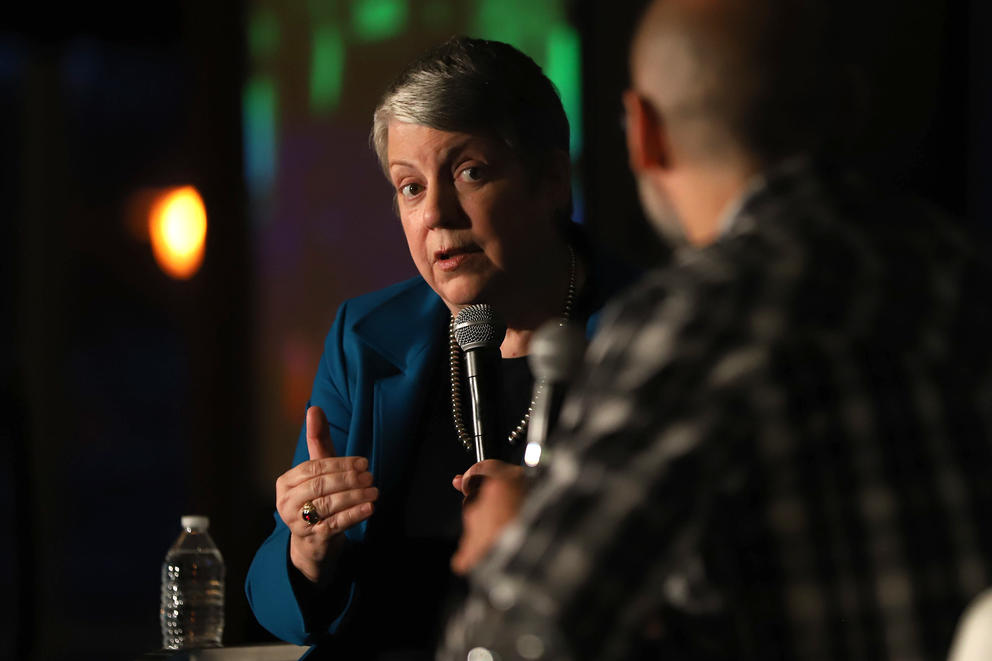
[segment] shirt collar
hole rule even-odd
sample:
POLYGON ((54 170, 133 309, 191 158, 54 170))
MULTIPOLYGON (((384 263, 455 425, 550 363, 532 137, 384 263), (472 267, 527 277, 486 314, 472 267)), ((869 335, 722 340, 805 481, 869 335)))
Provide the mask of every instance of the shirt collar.
POLYGON ((724 239, 733 232, 748 209, 769 190, 771 182, 780 180, 784 178, 794 178, 809 170, 812 166, 811 158, 806 155, 797 155, 783 160, 775 165, 752 176, 747 182, 739 195, 729 202, 721 214, 718 240, 724 239))

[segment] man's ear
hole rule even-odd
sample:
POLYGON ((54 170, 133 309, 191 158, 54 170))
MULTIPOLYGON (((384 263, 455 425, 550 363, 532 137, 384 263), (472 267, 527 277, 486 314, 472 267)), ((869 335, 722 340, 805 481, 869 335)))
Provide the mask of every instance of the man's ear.
POLYGON ((634 90, 626 90, 622 96, 626 114, 626 135, 630 167, 636 173, 652 169, 669 167, 671 159, 670 148, 662 118, 647 99, 634 90))

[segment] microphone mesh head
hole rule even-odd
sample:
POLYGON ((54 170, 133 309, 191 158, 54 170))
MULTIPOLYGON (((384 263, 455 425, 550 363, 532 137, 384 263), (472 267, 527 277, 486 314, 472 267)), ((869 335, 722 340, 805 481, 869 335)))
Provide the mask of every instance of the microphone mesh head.
POLYGON ((454 330, 456 340, 463 351, 467 351, 480 348, 500 348, 506 332, 506 326, 498 316, 492 306, 487 304, 478 304, 465 307, 458 314, 455 319, 454 330))

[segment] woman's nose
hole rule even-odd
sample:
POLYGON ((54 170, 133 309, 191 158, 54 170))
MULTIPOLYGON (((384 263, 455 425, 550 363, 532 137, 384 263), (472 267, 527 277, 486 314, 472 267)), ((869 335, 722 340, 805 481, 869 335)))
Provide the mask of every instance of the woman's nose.
POLYGON ((453 186, 447 186, 443 184, 436 184, 428 188, 424 202, 424 222, 429 228, 442 227, 449 227, 457 225, 459 221, 460 213, 456 192, 453 186))

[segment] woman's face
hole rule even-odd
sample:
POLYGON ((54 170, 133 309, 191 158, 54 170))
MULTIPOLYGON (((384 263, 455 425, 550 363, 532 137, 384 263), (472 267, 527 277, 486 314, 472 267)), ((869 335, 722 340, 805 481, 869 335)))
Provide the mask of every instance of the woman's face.
POLYGON ((564 206, 563 194, 567 196, 567 175, 565 185, 554 185, 555 176, 532 182, 517 156, 499 140, 476 134, 443 131, 393 120, 388 125, 388 172, 397 195, 397 206, 411 255, 420 273, 454 313, 466 305, 487 301, 499 308, 519 302, 535 278, 542 275, 541 258, 557 238, 553 220, 555 210, 564 206))

